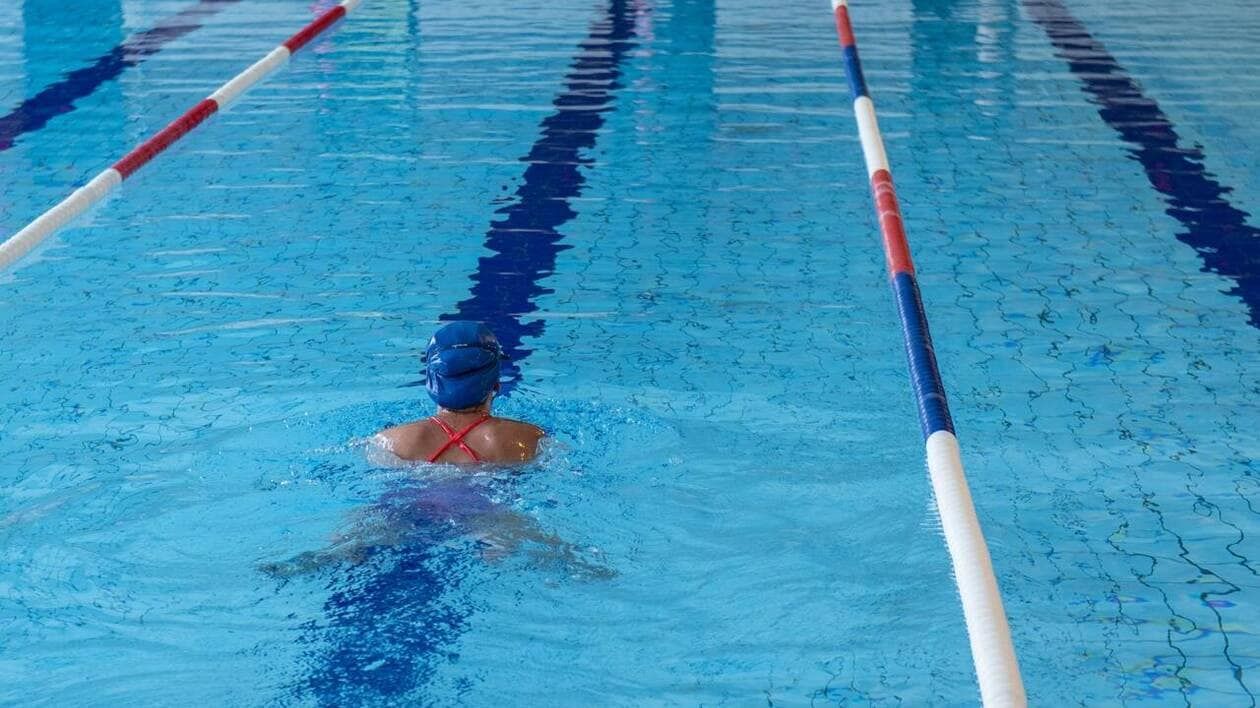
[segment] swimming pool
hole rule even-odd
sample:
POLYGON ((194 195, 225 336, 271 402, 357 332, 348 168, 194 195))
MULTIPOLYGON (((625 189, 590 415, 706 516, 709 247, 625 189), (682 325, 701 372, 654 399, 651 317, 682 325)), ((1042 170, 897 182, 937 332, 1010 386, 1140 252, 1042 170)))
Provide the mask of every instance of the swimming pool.
MULTIPOLYGON (((0 503, 0 702, 50 704, 636 704, 975 703, 974 677, 948 559, 942 546, 833 26, 825 2, 525 1, 493 15, 462 2, 367 3, 279 72, 130 179, 125 188, 0 276, 0 448, 4 491, 0 503), (456 526, 431 529, 406 516, 408 494, 450 479, 372 465, 354 440, 425 410, 416 354, 441 318, 488 318, 514 356, 506 413, 544 423, 559 441, 541 464, 516 476, 478 476, 464 492, 575 546, 569 559, 526 549, 501 557, 456 526), (278 579, 259 568, 326 545, 337 532, 394 538, 364 562, 278 579)), ((1137 2, 915 2, 855 5, 853 10, 973 488, 1033 703, 1253 705, 1257 661, 1257 442, 1256 166, 1254 15, 1243 2, 1179 8, 1174 38, 1165 15, 1137 2)), ((45 121, 1 121, 2 232, 10 234, 255 59, 329 4, 252 0, 60 3, 26 0, 0 7, 0 111, 11 112, 58 85, 83 95, 45 121)), ((56 90, 36 106, 66 106, 56 90)))

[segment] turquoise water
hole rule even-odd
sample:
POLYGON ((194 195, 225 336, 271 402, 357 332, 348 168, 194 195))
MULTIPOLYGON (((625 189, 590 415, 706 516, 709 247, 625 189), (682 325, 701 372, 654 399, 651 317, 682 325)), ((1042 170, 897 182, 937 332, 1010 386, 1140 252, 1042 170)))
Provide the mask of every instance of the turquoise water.
MULTIPOLYGON (((827 2, 526 1, 492 14, 466 3, 370 1, 224 114, 214 117, 0 279, 0 704, 556 705, 975 704, 976 692, 961 615, 923 466, 923 451, 827 2), (501 409, 553 430, 555 444, 529 469, 472 475, 382 465, 357 442, 387 424, 426 414, 417 355, 441 317, 482 312, 511 344, 517 369, 501 409), (262 569, 339 541, 355 557, 285 578, 262 569), (560 538, 562 551, 517 537, 560 538)), ((925 1, 853 6, 855 28, 886 139, 967 467, 1034 705, 1254 705, 1260 662, 1260 483, 1255 462, 1260 335, 1230 276, 1208 271, 1160 192, 1023 4, 925 1)), ((10 234, 310 19, 323 3, 246 0, 225 3, 0 152, 1 230, 10 234)), ((1200 30, 1170 39, 1169 16, 1145 4, 1067 0, 1070 9, 1160 107, 1239 211, 1260 209, 1254 96, 1260 93, 1259 19, 1245 2, 1179 8, 1176 25, 1200 30)), ((14 108, 193 2, 90 2, 72 14, 45 0, 0 7, 0 112, 14 108)))

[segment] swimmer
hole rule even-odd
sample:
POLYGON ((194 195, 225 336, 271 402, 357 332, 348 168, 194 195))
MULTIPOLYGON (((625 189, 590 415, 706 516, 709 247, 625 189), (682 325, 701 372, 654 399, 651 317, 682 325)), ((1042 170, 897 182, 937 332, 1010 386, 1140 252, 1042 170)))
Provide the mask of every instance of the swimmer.
MULTIPOLYGON (((476 540, 483 560, 498 561, 522 551, 532 566, 554 568, 575 579, 608 579, 617 573, 587 558, 589 552, 543 529, 536 520, 495 498, 482 476, 461 474, 417 484, 418 480, 403 477, 391 483, 391 489, 375 503, 354 513, 349 527, 335 535, 328 547, 315 551, 306 551, 284 561, 260 563, 258 569, 277 578, 289 578, 339 565, 358 566, 382 554, 427 552, 462 537, 476 540)), ((383 448, 402 460, 465 464, 477 462, 510 463, 527 461, 535 457, 544 431, 531 424, 490 415, 492 401, 499 388, 500 362, 505 358, 494 334, 479 322, 449 322, 435 333, 425 353, 427 390, 439 408, 433 417, 386 429, 374 439, 383 448)))
POLYGON ((438 407, 436 414, 425 419, 389 428, 378 433, 377 438, 391 453, 404 460, 464 464, 481 462, 500 463, 525 462, 535 457, 544 431, 526 422, 492 416, 491 411, 492 400, 499 389, 500 364, 505 357, 495 335, 482 323, 456 320, 447 324, 436 331, 429 343, 425 355, 427 391, 438 407))

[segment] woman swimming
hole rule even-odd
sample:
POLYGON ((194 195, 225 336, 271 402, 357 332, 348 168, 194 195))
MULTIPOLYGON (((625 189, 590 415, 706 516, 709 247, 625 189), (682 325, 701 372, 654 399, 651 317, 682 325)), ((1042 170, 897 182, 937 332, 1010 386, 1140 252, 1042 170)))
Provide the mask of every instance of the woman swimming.
MULTIPOLYGON (((275 577, 288 578, 343 564, 353 568, 384 557, 408 558, 445 547, 455 538, 476 538, 482 558, 495 561, 523 550, 532 565, 558 568, 570 577, 594 580, 612 578, 616 572, 586 558, 586 551, 541 528, 537 520, 496 498, 494 480, 508 477, 457 473, 423 481, 408 476, 394 480, 377 502, 355 513, 348 527, 325 549, 303 552, 284 561, 260 563, 259 569, 275 577)), ((492 401, 499 388, 500 363, 505 357, 494 334, 482 323, 459 321, 442 326, 431 338, 425 355, 427 389, 439 408, 434 416, 378 432, 374 442, 402 460, 465 464, 477 462, 510 463, 533 460, 544 432, 535 425, 490 415, 492 401)))
POLYGON ((499 388, 500 365, 505 356, 493 332, 482 323, 456 320, 438 329, 430 340, 425 355, 427 391, 438 407, 436 414, 425 419, 389 428, 380 432, 376 438, 396 456, 404 460, 465 464, 479 462, 506 463, 527 461, 536 456, 543 431, 532 424, 493 416, 491 412, 492 401, 499 388))

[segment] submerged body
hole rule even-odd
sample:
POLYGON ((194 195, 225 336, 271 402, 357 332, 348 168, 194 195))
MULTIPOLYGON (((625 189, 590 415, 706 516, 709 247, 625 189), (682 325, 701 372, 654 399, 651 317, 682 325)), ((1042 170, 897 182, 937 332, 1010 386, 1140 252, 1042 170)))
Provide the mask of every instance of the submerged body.
POLYGON ((355 567, 377 558, 418 553, 448 546, 460 539, 470 539, 476 542, 481 558, 491 561, 501 560, 523 550, 531 567, 553 567, 572 578, 596 579, 612 577, 616 572, 586 558, 583 550, 542 528, 534 518, 497 499, 511 479, 462 474, 417 485, 415 480, 404 480, 393 486, 373 504, 355 511, 329 546, 319 550, 302 552, 286 560, 261 563, 258 568, 273 577, 287 578, 341 566, 355 567))

